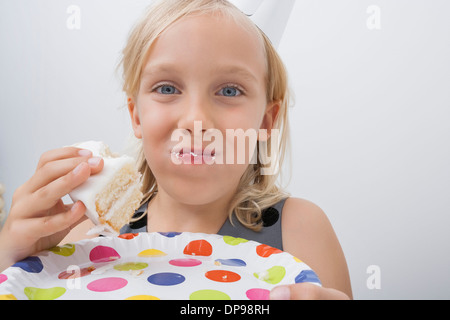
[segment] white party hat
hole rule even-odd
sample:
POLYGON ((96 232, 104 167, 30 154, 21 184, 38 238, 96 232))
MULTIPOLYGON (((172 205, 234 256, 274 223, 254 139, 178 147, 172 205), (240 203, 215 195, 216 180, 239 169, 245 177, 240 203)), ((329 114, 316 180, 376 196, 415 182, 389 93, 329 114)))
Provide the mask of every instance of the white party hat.
POLYGON ((250 17, 250 18, 268 37, 271 41, 274 47, 278 47, 286 27, 295 2, 295 0, 229 0, 243 12, 250 17))

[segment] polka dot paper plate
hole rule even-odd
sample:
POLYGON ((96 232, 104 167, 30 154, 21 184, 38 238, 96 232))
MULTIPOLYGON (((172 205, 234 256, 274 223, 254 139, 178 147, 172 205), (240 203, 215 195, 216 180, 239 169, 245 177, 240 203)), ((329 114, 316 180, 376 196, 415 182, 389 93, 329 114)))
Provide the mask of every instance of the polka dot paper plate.
POLYGON ((18 262, 0 274, 0 299, 158 299, 207 300, 212 299, 229 300, 268 300, 270 290, 277 285, 309 282, 321 285, 318 277, 305 263, 287 253, 263 244, 234 237, 193 233, 141 233, 122 235, 118 237, 100 237, 52 248, 18 262))

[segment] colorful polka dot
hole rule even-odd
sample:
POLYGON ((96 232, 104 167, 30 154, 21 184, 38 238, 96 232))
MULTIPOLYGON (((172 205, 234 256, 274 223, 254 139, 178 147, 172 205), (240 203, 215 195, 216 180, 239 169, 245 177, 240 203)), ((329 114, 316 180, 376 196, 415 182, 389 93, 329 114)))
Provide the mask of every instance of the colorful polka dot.
POLYGON ((234 272, 225 270, 213 270, 205 273, 205 276, 209 279, 218 282, 222 282, 226 283, 239 281, 242 277, 240 275, 234 272))
POLYGON ((215 262, 215 264, 219 265, 223 265, 237 267, 244 267, 246 266, 246 262, 240 259, 216 259, 215 262))
POLYGON ((184 248, 183 253, 188 255, 201 256, 210 256, 212 253, 212 247, 210 243, 208 241, 204 240, 196 240, 192 241, 184 248))
POLYGON ((155 285, 166 286, 178 285, 179 284, 184 282, 186 278, 182 275, 177 273, 164 272, 162 273, 157 273, 152 275, 147 278, 148 282, 155 285))
POLYGON ((278 284, 284 277, 286 273, 286 271, 285 267, 281 266, 275 266, 269 269, 258 273, 254 273, 254 276, 260 280, 264 281, 270 284, 278 284))
POLYGON ((92 271, 96 269, 92 266, 90 267, 88 267, 79 269, 79 271, 75 270, 68 271, 64 271, 60 273, 59 272, 58 279, 74 279, 79 277, 83 277, 91 274, 92 271))
POLYGON ((71 256, 75 251, 75 245, 73 244, 66 244, 62 246, 56 246, 48 250, 56 254, 63 256, 71 256))
POLYGON ((127 240, 131 240, 135 238, 135 237, 139 235, 139 233, 124 233, 126 234, 122 234, 117 237, 123 239, 127 240))
POLYGON ((24 290, 25 295, 27 296, 29 300, 53 300, 58 298, 62 296, 66 291, 66 289, 62 287, 56 287, 44 289, 43 288, 29 287, 25 287, 24 290))
POLYGON ((140 257, 160 257, 168 255, 164 252, 157 249, 147 249, 142 251, 137 255, 140 257))
POLYGON ((259 288, 253 288, 255 289, 250 289, 246 291, 246 296, 251 300, 269 300, 270 298, 270 290, 259 288))
POLYGON ((0 284, 6 281, 8 278, 6 275, 2 274, 0 274, 0 284))
POLYGON ((272 255, 273 254, 277 254, 282 253, 282 251, 276 248, 263 244, 256 246, 256 251, 258 255, 264 258, 266 258, 272 255))
POLYGON ((148 295, 137 295, 126 298, 125 300, 160 300, 159 298, 154 296, 148 295))
POLYGON ((248 242, 248 240, 241 238, 229 236, 223 236, 223 241, 228 244, 234 246, 239 245, 239 244, 248 242))
POLYGON ((203 263, 199 260, 195 259, 173 259, 169 261, 169 264, 180 267, 194 267, 202 264, 203 263))
POLYGON ((97 263, 108 262, 120 259, 121 257, 114 248, 107 246, 103 246, 99 245, 94 248, 90 251, 89 258, 91 262, 97 263))
POLYGON ((230 296, 227 294, 223 292, 217 290, 213 290, 207 289, 205 290, 201 290, 193 292, 189 297, 190 300, 231 300, 230 296))
POLYGON ((127 263, 118 264, 114 266, 114 269, 120 271, 124 271, 139 270, 144 269, 148 267, 148 265, 147 263, 139 262, 125 262, 127 263))
POLYGON ((12 294, 0 294, 0 301, 3 300, 17 300, 17 298, 12 294))
POLYGON ((90 282, 87 286, 87 290, 88 289, 95 292, 108 292, 118 290, 124 287, 128 284, 128 281, 125 279, 117 277, 107 277, 90 282))
POLYGON ((183 233, 180 232, 160 232, 158 233, 166 237, 171 238, 172 238, 181 234, 183 233))
POLYGON ((311 282, 312 283, 321 283, 316 273, 312 270, 303 270, 297 275, 295 279, 295 283, 311 282))
POLYGON ((18 267, 27 272, 34 273, 39 273, 43 270, 43 266, 42 262, 40 258, 35 256, 30 256, 14 264, 12 267, 18 267))

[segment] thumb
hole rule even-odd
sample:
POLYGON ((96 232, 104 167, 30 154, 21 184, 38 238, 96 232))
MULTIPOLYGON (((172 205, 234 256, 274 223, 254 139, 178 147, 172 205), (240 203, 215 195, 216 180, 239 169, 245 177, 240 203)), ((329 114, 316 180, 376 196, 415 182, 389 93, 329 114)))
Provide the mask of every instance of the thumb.
POLYGON ((312 283, 298 283, 291 285, 286 285, 275 287, 270 293, 270 299, 273 300, 346 300, 350 298, 344 293, 335 289, 331 288, 325 288, 312 283))
POLYGON ((291 293, 290 286, 284 285, 282 286, 278 286, 272 289, 270 293, 270 300, 290 300, 291 298, 291 293))

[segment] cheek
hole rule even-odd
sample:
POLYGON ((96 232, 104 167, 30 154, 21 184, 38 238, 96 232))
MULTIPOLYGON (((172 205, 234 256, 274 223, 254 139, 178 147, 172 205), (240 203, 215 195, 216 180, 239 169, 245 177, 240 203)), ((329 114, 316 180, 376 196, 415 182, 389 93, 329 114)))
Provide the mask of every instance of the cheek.
POLYGON ((141 111, 140 117, 141 123, 142 140, 145 156, 150 167, 158 167, 161 165, 162 157, 167 156, 168 152, 171 133, 170 125, 170 119, 165 118, 164 115, 144 107, 141 111))
POLYGON ((164 108, 159 108, 155 106, 144 98, 140 98, 138 104, 139 102, 140 117, 141 127, 144 143, 147 141, 149 142, 164 141, 163 137, 167 135, 170 128, 171 119, 170 118, 170 113, 164 112, 164 108))

